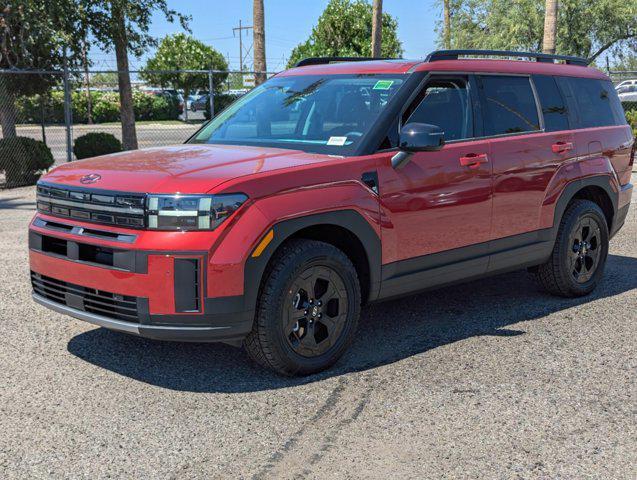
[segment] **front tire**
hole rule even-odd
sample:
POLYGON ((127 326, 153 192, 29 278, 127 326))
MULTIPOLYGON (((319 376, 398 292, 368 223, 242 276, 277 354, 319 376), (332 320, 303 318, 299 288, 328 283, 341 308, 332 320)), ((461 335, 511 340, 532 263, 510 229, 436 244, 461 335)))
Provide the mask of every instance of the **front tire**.
POLYGON ((603 274, 609 247, 609 237, 608 226, 603 212, 597 204, 591 201, 578 199, 572 202, 567 208, 561 221, 557 237, 551 257, 545 264, 539 266, 535 274, 539 284, 548 292, 562 297, 577 297, 586 295, 594 290, 603 274))
POLYGON ((285 375, 308 375, 329 368, 340 358, 353 340, 360 314, 361 298, 359 279, 353 264, 342 251, 327 243, 308 240, 296 239, 288 242, 276 253, 265 276, 258 301, 256 316, 252 331, 245 339, 244 345, 250 357, 258 363, 285 375))

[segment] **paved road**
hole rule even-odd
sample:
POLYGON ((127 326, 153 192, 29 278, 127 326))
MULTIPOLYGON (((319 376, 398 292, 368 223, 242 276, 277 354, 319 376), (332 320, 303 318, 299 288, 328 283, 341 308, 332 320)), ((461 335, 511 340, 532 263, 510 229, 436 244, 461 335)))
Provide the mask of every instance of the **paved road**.
POLYGON ((633 205, 627 226, 613 241, 604 283, 589 298, 573 300, 554 298, 539 292, 523 271, 365 308, 359 334, 350 353, 331 371, 305 379, 283 379, 252 365, 241 350, 221 345, 159 343, 118 334, 58 315, 30 302, 25 231, 33 210, 32 189, 0 191, 0 269, 0 362, 3 379, 0 391, 0 478, 445 478, 634 479, 637 468, 636 383, 637 359, 637 205, 633 205))

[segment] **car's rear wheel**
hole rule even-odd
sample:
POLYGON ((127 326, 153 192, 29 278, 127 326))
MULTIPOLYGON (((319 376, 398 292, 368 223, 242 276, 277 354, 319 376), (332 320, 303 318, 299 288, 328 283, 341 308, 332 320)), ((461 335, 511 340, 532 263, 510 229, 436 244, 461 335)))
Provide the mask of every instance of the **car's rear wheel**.
POLYGON ((292 240, 283 246, 275 256, 262 286, 253 329, 244 342, 245 347, 251 357, 260 364, 286 375, 306 375, 326 369, 337 361, 353 340, 360 312, 361 297, 359 281, 353 264, 343 252, 330 244, 308 240, 292 240))
POLYGON ((543 288, 549 292, 559 296, 574 297, 585 295, 594 290, 602 276, 607 257, 609 244, 609 236, 608 227, 604 214, 599 206, 590 200, 578 200, 572 202, 567 209, 562 219, 553 251, 548 261, 537 268, 536 277, 543 288))

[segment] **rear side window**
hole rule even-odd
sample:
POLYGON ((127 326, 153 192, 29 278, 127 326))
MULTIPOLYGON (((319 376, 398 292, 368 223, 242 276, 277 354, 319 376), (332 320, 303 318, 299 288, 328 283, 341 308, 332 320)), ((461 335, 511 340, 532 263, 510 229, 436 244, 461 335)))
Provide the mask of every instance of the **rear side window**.
POLYGON ((585 128, 618 125, 625 124, 625 118, 623 113, 623 109, 611 82, 609 81, 585 78, 567 77, 562 77, 560 82, 567 85, 576 106, 579 128, 585 128))
POLYGON ((513 76, 480 76, 479 80, 481 87, 485 118, 484 117, 485 132, 487 136, 520 133, 539 130, 540 128, 537 107, 529 78, 513 76))
POLYGON ((553 77, 544 75, 534 75, 533 80, 543 113, 545 131, 549 132, 565 130, 569 130, 568 110, 564 99, 553 77))

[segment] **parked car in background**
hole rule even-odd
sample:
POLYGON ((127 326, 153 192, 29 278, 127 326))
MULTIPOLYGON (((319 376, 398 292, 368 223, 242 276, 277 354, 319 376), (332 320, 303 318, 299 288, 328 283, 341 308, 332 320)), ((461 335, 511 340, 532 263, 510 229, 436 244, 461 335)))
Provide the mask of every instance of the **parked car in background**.
POLYGON ((190 103, 190 110, 194 112, 200 111, 204 111, 209 103, 209 94, 206 94, 199 96, 199 98, 190 103))
POLYGON ((616 90, 619 98, 621 102, 637 102, 637 84, 632 85, 625 85, 621 87, 616 90))
POLYGON ((355 339, 362 305, 526 267, 547 292, 568 298, 590 294, 602 279, 611 239, 624 224, 632 197, 633 136, 610 78, 581 58, 520 52, 513 55, 535 61, 495 60, 494 56, 511 57, 511 52, 448 50, 431 53, 425 61, 310 58, 250 91, 201 128, 186 144, 117 154, 60 165, 42 177, 37 186, 37 211, 28 231, 33 300, 51 309, 111 329, 156 339, 186 341, 218 341, 244 347, 256 362, 286 375, 311 374, 333 365, 355 339))
POLYGON ((621 82, 615 86, 616 90, 617 90, 625 86, 628 86, 637 85, 637 79, 630 79, 621 82))
POLYGON ((140 91, 153 95, 162 96, 168 99, 177 103, 179 112, 183 113, 185 108, 183 96, 175 89, 167 89, 148 87, 141 87, 140 91))

